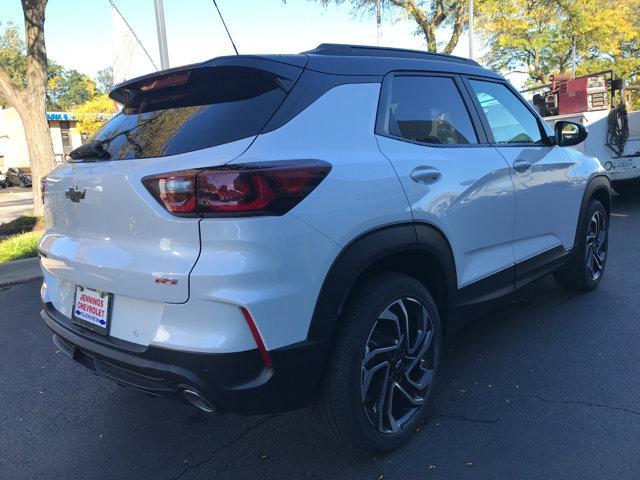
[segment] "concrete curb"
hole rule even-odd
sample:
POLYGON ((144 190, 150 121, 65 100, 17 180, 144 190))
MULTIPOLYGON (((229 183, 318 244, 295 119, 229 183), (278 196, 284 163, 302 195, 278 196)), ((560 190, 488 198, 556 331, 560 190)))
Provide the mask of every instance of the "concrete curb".
POLYGON ((40 267, 39 258, 35 257, 35 258, 22 259, 0 264, 0 287, 12 284, 19 283, 42 277, 42 273, 40 267))

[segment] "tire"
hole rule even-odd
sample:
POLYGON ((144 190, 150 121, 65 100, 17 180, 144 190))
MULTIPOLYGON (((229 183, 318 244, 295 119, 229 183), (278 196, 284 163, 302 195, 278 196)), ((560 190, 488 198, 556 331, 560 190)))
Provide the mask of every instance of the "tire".
POLYGON ((624 180, 612 181, 612 186, 615 191, 621 196, 625 197, 636 196, 640 195, 640 181, 637 179, 633 179, 631 180, 624 180))
POLYGON ((591 200, 587 209, 585 217, 581 219, 581 223, 578 233, 579 242, 569 265, 553 274, 557 282, 568 290, 577 291, 591 291, 598 286, 604 273, 608 252, 608 239, 609 217, 602 203, 597 200, 591 200))
POLYGON ((436 304, 425 286, 412 277, 397 273, 387 273, 370 279, 352 295, 347 305, 338 330, 320 394, 311 407, 316 423, 329 438, 340 446, 366 451, 384 452, 393 450, 407 441, 421 423, 428 407, 438 369, 442 347, 442 330, 436 304), (381 416, 379 412, 388 412, 391 404, 391 416, 381 416), (402 317, 408 319, 400 329, 402 317), (381 398, 383 408, 377 408, 381 398))

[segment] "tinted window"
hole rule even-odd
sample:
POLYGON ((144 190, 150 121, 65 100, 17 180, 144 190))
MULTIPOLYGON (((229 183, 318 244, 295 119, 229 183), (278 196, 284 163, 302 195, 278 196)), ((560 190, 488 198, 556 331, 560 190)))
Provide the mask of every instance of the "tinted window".
POLYGON ((470 80, 472 87, 488 121, 496 143, 538 143, 543 140, 537 120, 524 104, 504 85, 491 82, 470 80))
POLYGON ((250 68, 228 67, 217 67, 205 72, 192 73, 187 84, 176 88, 169 92, 161 90, 144 94, 135 108, 127 108, 111 120, 96 134, 92 140, 105 142, 104 147, 113 159, 124 159, 165 156, 178 154, 210 147, 257 135, 285 97, 284 88, 275 76, 263 71, 250 68))
POLYGON ((452 78, 443 77, 413 76, 395 76, 393 80, 391 98, 389 109, 388 131, 391 135, 418 142, 434 144, 464 144, 477 143, 477 138, 471 120, 458 90, 452 78))

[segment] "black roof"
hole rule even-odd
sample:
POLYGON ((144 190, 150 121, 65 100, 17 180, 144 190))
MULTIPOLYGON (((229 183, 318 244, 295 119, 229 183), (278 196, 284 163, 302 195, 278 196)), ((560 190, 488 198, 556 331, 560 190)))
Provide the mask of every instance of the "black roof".
POLYGON ((473 75, 495 78, 501 78, 498 74, 482 67, 476 62, 470 59, 455 56, 415 50, 381 47, 339 44, 321 44, 316 49, 301 53, 309 59, 305 68, 325 73, 343 75, 366 76, 383 76, 391 71, 427 71, 473 75))
POLYGON ((473 60, 457 56, 416 50, 386 47, 343 44, 330 44, 321 44, 312 50, 301 52, 303 54, 340 56, 358 56, 379 57, 408 58, 424 60, 430 60, 443 61, 468 64, 475 66, 479 66, 479 64, 473 60))

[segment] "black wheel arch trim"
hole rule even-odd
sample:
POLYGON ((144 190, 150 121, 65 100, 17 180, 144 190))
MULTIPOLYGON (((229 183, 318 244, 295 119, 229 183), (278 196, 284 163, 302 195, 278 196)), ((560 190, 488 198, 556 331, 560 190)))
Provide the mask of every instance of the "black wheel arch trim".
POLYGON ((317 299, 307 338, 308 341, 326 340, 331 338, 348 296, 357 281, 365 271, 383 259, 397 254, 415 252, 427 252, 437 259, 445 276, 448 292, 455 292, 457 288, 456 269, 451 248, 444 234, 434 225, 423 223, 405 222, 387 225, 365 232, 345 246, 334 261, 326 276, 317 299))
POLYGON ((610 215, 611 203, 611 183, 609 178, 604 173, 593 177, 589 182, 585 189, 581 203, 578 219, 576 226, 576 232, 574 242, 574 248, 578 245, 580 239, 579 236, 581 223, 585 216, 590 202, 600 191, 606 198, 606 203, 604 206, 608 216, 610 215))

